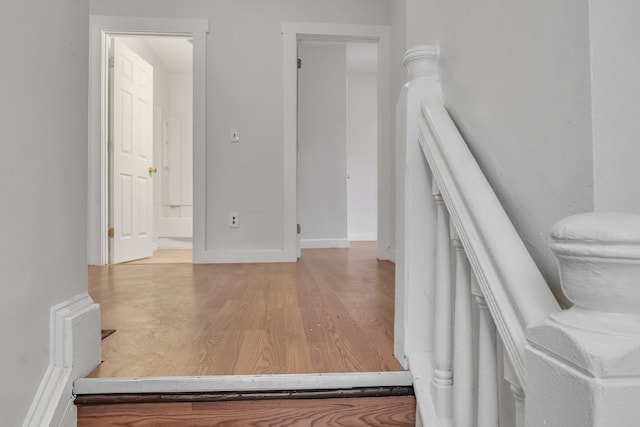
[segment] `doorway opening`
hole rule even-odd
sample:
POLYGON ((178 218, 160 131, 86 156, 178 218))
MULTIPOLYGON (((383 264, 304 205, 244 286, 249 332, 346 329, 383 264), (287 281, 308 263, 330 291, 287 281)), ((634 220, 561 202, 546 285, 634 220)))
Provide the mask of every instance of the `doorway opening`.
POLYGON ((304 39, 298 42, 298 166, 298 198, 301 248, 348 248, 351 241, 377 241, 377 64, 378 48, 377 43, 362 41, 329 41, 304 39))
POLYGON ((109 198, 107 212, 110 230, 109 251, 109 263, 116 263, 151 257, 159 249, 191 249, 193 232, 193 60, 192 39, 187 37, 117 35, 108 38, 109 58, 107 71, 109 75, 109 126, 105 129, 109 143, 109 198))
MULTIPOLYGON (((109 101, 110 95, 110 80, 109 63, 112 41, 119 38, 133 40, 138 44, 145 44, 146 51, 153 52, 151 45, 155 43, 174 43, 190 51, 191 59, 179 61, 191 64, 191 98, 192 118, 186 120, 191 132, 192 154, 182 151, 181 164, 188 163, 193 169, 189 176, 181 181, 181 186, 185 184, 194 186, 190 193, 192 200, 191 210, 182 199, 176 204, 172 199, 168 206, 178 206, 178 209, 164 209, 169 212, 162 214, 162 183, 158 182, 156 204, 149 207, 145 213, 157 224, 147 228, 152 251, 154 247, 183 247, 189 244, 188 237, 184 238, 173 235, 163 236, 161 217, 170 217, 184 218, 190 209, 193 213, 191 227, 182 222, 182 236, 191 231, 194 259, 204 251, 204 198, 205 167, 202 161, 205 147, 205 100, 204 91, 206 75, 206 35, 209 29, 208 20, 104 16, 92 15, 90 21, 89 135, 88 140, 89 173, 88 177, 89 199, 87 224, 88 230, 87 255, 89 265, 105 265, 110 263, 110 243, 109 230, 113 216, 110 203, 113 199, 110 153, 111 110, 109 101)), ((170 107, 161 108, 161 115, 154 104, 146 120, 151 124, 148 153, 152 161, 156 151, 160 153, 156 157, 161 161, 162 148, 154 150, 153 145, 159 141, 163 134, 162 123, 170 122, 170 107), (167 120, 153 120, 164 116, 167 120)), ((161 181, 160 177, 163 173, 163 165, 154 161, 154 165, 148 164, 146 179, 161 181), (154 168, 157 173, 153 174, 149 168, 154 168)), ((138 203, 140 199, 127 194, 128 199, 138 203)), ((170 126, 165 126, 164 135, 168 137, 170 126)), ((144 181, 144 174, 139 172, 140 181, 144 181)), ((159 54, 154 54, 160 64, 159 54)), ((169 68, 163 64, 162 68, 169 68)))
MULTIPOLYGON (((284 246, 286 252, 295 258, 301 254, 301 239, 305 224, 300 223, 301 201, 298 165, 304 163, 297 158, 299 153, 298 124, 298 71, 296 66, 299 44, 308 42, 345 44, 352 43, 368 43, 376 46, 376 112, 377 116, 376 131, 377 186, 376 195, 377 226, 376 237, 377 244, 376 255, 379 260, 394 260, 394 238, 393 234, 394 214, 393 188, 394 153, 392 147, 392 108, 390 84, 390 45, 389 26, 293 22, 283 22, 282 29, 284 48, 283 62, 284 80, 284 132, 285 212, 284 223, 285 227, 284 246)), ((346 182, 346 167, 343 173, 343 182, 346 182)))

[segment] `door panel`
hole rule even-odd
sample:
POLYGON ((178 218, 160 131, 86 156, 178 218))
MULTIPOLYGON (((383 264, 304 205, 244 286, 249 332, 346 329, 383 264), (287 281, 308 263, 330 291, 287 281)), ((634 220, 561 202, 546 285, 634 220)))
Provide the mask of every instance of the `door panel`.
POLYGON ((112 136, 110 218, 114 233, 113 237, 110 241, 110 263, 118 263, 152 256, 152 175, 150 170, 152 166, 153 100, 153 67, 118 40, 114 38, 113 51, 114 65, 112 69, 112 136))

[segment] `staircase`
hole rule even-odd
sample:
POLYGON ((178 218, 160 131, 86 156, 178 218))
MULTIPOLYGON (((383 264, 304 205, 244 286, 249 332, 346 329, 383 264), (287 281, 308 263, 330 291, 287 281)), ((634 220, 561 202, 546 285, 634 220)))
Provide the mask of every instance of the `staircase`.
POLYGON ((430 46, 421 46, 408 50, 403 61, 409 76, 398 101, 396 215, 396 305, 394 354, 412 374, 417 408, 416 425, 434 427, 556 426, 605 427, 638 426, 640 408, 640 216, 621 213, 586 212, 559 219, 548 235, 549 246, 558 263, 563 293, 574 305, 566 310, 560 307, 445 107, 438 72, 439 48, 430 46))

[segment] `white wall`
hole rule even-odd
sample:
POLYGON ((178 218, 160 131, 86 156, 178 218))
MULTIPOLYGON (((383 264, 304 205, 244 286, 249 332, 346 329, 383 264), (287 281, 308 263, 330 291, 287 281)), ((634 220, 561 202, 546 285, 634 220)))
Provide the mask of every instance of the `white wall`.
POLYGON ((167 134, 162 144, 161 154, 162 158, 161 163, 162 196, 159 202, 161 206, 158 227, 158 237, 191 239, 193 232, 193 101, 193 72, 170 72, 169 77, 169 105, 166 117, 168 123, 167 134))
MULTIPOLYGON (((206 225, 206 248, 211 251, 276 250, 283 247, 283 218, 284 212, 283 175, 283 89, 282 64, 283 52, 281 26, 282 21, 309 22, 322 22, 385 25, 389 23, 389 2, 385 0, 302 0, 294 2, 283 0, 262 1, 254 0, 185 1, 179 0, 91 0, 91 14, 103 15, 146 16, 210 19, 211 30, 207 38, 207 86, 206 225), (240 229, 232 229, 227 226, 228 212, 238 212, 240 216, 240 229), (240 129, 240 144, 229 144, 229 131, 231 127, 240 129)), ((392 142, 386 137, 383 143, 388 145, 392 142)))
POLYGON ((299 217, 301 228, 301 247, 348 247, 347 232, 347 88, 346 44, 322 44, 311 42, 302 42, 299 47, 299 54, 303 65, 298 74, 299 81, 298 102, 298 130, 299 169, 298 173, 299 217))
POLYGON ((556 293, 560 294, 556 263, 548 248, 548 234, 552 224, 565 216, 594 209, 589 56, 589 26, 588 3, 584 1, 505 2, 500 0, 491 0, 480 2, 407 0, 408 15, 407 24, 411 42, 438 45, 441 50, 440 71, 446 105, 498 195, 533 257, 556 293), (417 11, 425 7, 421 20, 409 13, 414 2, 417 11))
POLYGON ((86 251, 87 231, 87 161, 88 21, 89 12, 87 3, 79 0, 5 1, 0 2, 0 106, 0 221, 3 225, 0 234, 0 411, 3 425, 14 426, 21 425, 49 363, 50 307, 87 291, 86 251))
POLYGON ((640 30, 637 19, 640 14, 640 3, 634 1, 614 0, 590 0, 591 30, 592 85, 595 194, 595 209, 602 211, 619 211, 640 213, 640 168, 638 164, 640 157, 640 121, 637 116, 640 111, 640 58, 637 53, 640 30))
POLYGON ((377 48, 376 44, 352 43, 347 45, 347 172, 347 224, 349 240, 377 240, 377 79, 376 75, 377 55, 377 48))

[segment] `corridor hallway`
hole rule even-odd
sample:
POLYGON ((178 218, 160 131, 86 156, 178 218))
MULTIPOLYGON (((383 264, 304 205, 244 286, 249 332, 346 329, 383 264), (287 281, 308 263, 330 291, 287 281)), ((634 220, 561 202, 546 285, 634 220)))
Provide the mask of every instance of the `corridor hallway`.
POLYGON ((351 249, 305 249, 298 263, 192 265, 188 264, 125 264, 89 268, 89 292, 95 302, 101 304, 102 328, 117 331, 102 341, 102 365, 88 375, 94 378, 164 376, 182 376, 400 371, 403 367, 393 358, 394 264, 376 260, 375 242, 352 242, 351 249))

